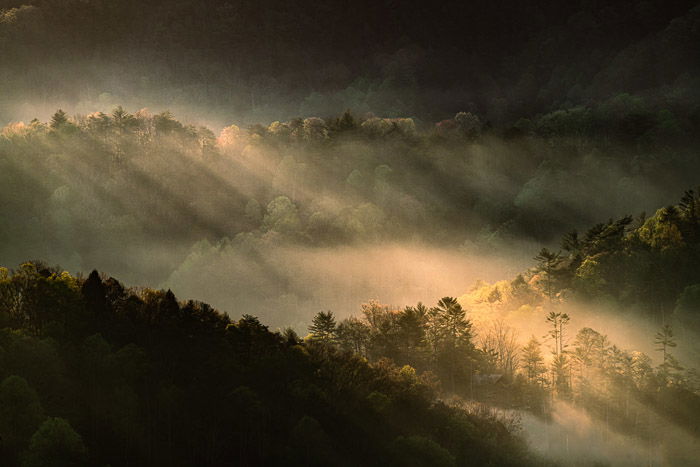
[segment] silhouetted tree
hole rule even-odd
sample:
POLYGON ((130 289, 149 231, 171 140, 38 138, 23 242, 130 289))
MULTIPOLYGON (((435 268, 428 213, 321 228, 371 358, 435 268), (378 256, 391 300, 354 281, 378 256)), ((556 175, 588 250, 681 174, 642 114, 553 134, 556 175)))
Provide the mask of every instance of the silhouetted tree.
POLYGON ((455 388, 455 377, 458 373, 462 375, 466 374, 466 366, 471 360, 473 348, 471 341, 472 333, 471 334, 472 323, 466 317, 466 312, 458 302, 456 298, 450 297, 444 297, 438 301, 437 306, 430 309, 426 327, 426 340, 430 344, 436 362, 441 372, 445 375, 450 388, 455 388))
POLYGON ((52 117, 50 123, 50 128, 57 130, 62 128, 68 123, 68 119, 66 114, 63 110, 59 109, 52 117))
POLYGON ((525 371, 526 376, 531 383, 541 384, 541 377, 546 371, 541 351, 541 347, 539 342, 533 335, 526 346, 522 350, 522 354, 523 368, 525 371))
POLYGON ((546 248, 542 248, 539 254, 534 258, 537 262, 536 271, 544 275, 544 278, 539 282, 544 283, 545 295, 548 297, 550 305, 556 293, 557 281, 556 275, 558 266, 561 264, 562 260, 560 253, 555 253, 550 251, 546 248))
POLYGON ((324 312, 322 311, 315 315, 309 328, 311 334, 311 338, 314 340, 326 343, 333 343, 337 336, 337 328, 335 318, 331 311, 324 312))
POLYGON ((108 318, 108 307, 105 287, 99 274, 95 269, 89 275, 82 285, 81 291, 87 311, 94 317, 96 325, 101 328, 105 325, 104 321, 108 318))

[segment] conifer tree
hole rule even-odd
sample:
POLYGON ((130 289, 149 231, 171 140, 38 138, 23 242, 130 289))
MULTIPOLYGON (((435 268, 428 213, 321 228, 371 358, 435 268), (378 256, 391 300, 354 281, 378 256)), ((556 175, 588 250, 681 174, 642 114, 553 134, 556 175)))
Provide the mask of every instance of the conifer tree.
POLYGON ((327 311, 325 312, 321 311, 315 315, 309 328, 312 339, 326 343, 333 343, 337 336, 337 328, 335 318, 331 311, 327 311))

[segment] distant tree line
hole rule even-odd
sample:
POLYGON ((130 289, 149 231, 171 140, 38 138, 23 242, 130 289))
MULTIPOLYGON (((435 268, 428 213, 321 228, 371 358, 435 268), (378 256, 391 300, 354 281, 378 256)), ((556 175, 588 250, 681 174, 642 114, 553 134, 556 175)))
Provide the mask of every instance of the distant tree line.
POLYGON ((645 188, 651 183, 654 193, 666 193, 690 182, 690 175, 699 169, 692 139, 696 133, 687 117, 628 96, 620 96, 603 105, 539 117, 503 136, 489 127, 480 115, 464 111, 431 127, 409 118, 386 118, 348 113, 330 119, 308 118, 247 127, 228 126, 217 136, 205 127, 183 124, 167 111, 153 115, 144 109, 132 114, 117 106, 112 112, 70 116, 58 110, 48 122, 15 123, 4 127, 0 136, 0 187, 4 200, 0 213, 7 220, 2 236, 15 239, 12 248, 4 248, 3 255, 11 262, 21 262, 25 251, 55 257, 75 270, 97 262, 123 274, 133 274, 135 260, 123 254, 109 256, 119 243, 150 245, 168 232, 174 254, 160 263, 150 262, 131 280, 165 279, 194 242, 204 239, 215 241, 249 232, 276 234, 289 241, 318 245, 330 245, 421 237, 448 244, 469 243, 468 249, 488 250, 507 244, 512 238, 527 237, 544 241, 572 226, 599 218, 601 212, 617 212, 646 201, 645 188), (606 193, 622 183, 625 193, 606 193), (679 130, 667 133, 668 124, 679 130), (617 132, 617 125, 632 133, 617 132), (592 179, 593 187, 580 181, 592 179), (658 171, 669 174, 659 179, 658 171))
MULTIPOLYGON (((438 120, 464 109, 486 115, 484 121, 496 126, 509 126, 523 118, 555 111, 579 114, 578 108, 625 92, 673 102, 675 107, 687 109, 697 126, 698 27, 700 13, 694 0, 624 0, 606 4, 587 2, 528 1, 501 5, 482 0, 437 8, 427 3, 399 9, 391 1, 355 1, 351 12, 344 1, 333 1, 320 8, 277 0, 223 4, 214 0, 169 2, 164 1, 107 3, 72 0, 25 0, 0 2, 0 91, 9 98, 0 109, 0 121, 7 121, 28 102, 67 102, 79 107, 88 103, 157 102, 226 118, 233 113, 241 114, 250 122, 277 115, 327 116, 348 108, 395 117, 410 115, 426 120, 438 120), (33 80, 23 79, 29 69, 33 80)), ((630 120, 622 131, 635 131, 636 119, 630 120)))

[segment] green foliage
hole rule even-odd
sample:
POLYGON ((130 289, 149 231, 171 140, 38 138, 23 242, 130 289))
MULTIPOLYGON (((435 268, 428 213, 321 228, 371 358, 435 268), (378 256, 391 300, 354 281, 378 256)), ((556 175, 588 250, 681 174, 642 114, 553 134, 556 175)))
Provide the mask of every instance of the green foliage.
MULTIPOLYGON (((660 320, 671 313, 686 287, 691 287, 696 283, 695 274, 700 256, 700 246, 698 234, 700 223, 696 214, 698 199, 693 190, 687 190, 679 204, 660 209, 651 217, 642 216, 636 221, 630 216, 598 224, 589 229, 582 235, 574 231, 563 236, 562 245, 567 255, 552 252, 545 248, 535 258, 537 264, 530 272, 534 277, 540 292, 551 300, 575 297, 581 299, 614 302, 626 306, 634 305, 649 313, 659 313, 660 320)), ((527 296, 527 284, 524 279, 516 278, 511 285, 515 296, 527 296)), ((693 321, 692 314, 679 310, 678 315, 681 319, 693 321)), ((692 287, 685 300, 692 300, 692 287)))
POLYGON ((262 225, 265 229, 293 235, 300 232, 301 228, 301 221, 297 213, 297 208, 289 198, 281 196, 272 200, 267 207, 267 214, 264 216, 262 225))
POLYGON ((466 312, 454 297, 445 297, 440 299, 436 307, 432 308, 428 314, 428 340, 434 348, 438 348, 442 345, 454 348, 468 346, 471 338, 471 325, 470 321, 466 319, 466 312))
POLYGON ((47 467, 51 466, 62 467, 70 467, 87 466, 87 450, 80 435, 74 431, 69 422, 62 418, 48 418, 33 435, 29 444, 29 448, 22 461, 22 467, 47 467))

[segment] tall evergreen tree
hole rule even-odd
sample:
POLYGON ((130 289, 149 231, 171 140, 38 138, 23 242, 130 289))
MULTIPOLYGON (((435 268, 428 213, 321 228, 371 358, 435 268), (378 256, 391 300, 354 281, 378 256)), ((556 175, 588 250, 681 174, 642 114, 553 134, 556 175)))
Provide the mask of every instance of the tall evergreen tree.
POLYGON ((563 260, 559 252, 552 252, 546 248, 542 248, 538 255, 534 258, 537 262, 536 271, 544 276, 540 281, 543 285, 545 294, 548 298, 550 306, 557 291, 557 269, 563 260))
POLYGON ((541 350, 541 345, 535 336, 532 336, 527 345, 522 350, 522 356, 523 366, 526 376, 531 383, 540 384, 541 382, 541 377, 546 371, 541 350))
POLYGON ((322 311, 315 315, 309 328, 312 339, 326 343, 331 343, 335 342, 337 335, 337 328, 335 318, 331 311, 322 312, 322 311))

